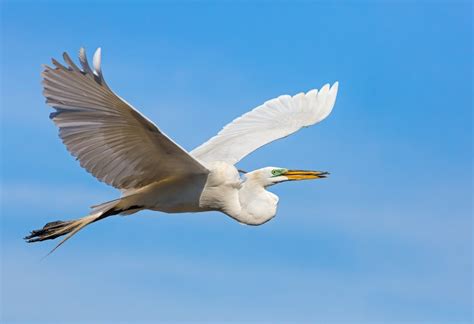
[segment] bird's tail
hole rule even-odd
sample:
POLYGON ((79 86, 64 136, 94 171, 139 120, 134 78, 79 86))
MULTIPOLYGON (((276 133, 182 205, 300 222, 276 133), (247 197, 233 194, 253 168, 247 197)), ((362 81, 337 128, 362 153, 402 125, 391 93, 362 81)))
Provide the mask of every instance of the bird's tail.
POLYGON ((109 201, 100 205, 92 206, 92 213, 79 219, 64 221, 56 221, 48 223, 41 229, 31 231, 30 235, 26 236, 24 239, 29 243, 37 242, 47 240, 54 239, 58 237, 66 235, 66 237, 52 250, 48 254, 50 254, 83 228, 90 224, 103 219, 107 217, 120 214, 125 215, 132 214, 144 208, 134 203, 136 198, 134 195, 129 195, 115 200, 109 201))
POLYGON ((54 239, 63 235, 67 235, 49 254, 53 252, 60 246, 79 231, 88 225, 105 217, 103 212, 96 212, 90 215, 74 220, 64 221, 56 221, 48 223, 41 229, 31 231, 30 235, 26 236, 24 239, 29 243, 37 242, 47 240, 54 239))

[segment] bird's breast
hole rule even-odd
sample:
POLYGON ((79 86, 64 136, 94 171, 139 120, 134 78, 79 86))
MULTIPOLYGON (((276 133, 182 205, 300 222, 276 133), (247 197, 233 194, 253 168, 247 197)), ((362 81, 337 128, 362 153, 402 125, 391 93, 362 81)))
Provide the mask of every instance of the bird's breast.
POLYGON ((200 207, 202 208, 222 211, 227 214, 232 213, 237 213, 240 211, 240 207, 238 191, 241 186, 241 181, 237 169, 233 166, 223 162, 214 162, 210 167, 210 171, 200 199, 200 207))

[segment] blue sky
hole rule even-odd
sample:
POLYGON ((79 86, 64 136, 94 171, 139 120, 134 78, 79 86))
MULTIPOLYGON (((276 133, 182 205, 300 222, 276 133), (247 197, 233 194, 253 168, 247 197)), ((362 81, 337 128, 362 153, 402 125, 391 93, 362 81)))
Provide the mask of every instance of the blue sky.
POLYGON ((4 1, 2 5, 1 86, 2 185, 1 236, 1 319, 5 322, 118 322, 194 321, 342 322, 415 322, 466 323, 472 321, 472 6, 470 2, 442 1, 342 2, 156 2, 36 2, 4 1), (84 216, 91 205, 116 198, 118 193, 87 174, 62 146, 41 94, 40 77, 41 65, 65 51, 75 55, 81 45, 91 51, 102 46, 104 75, 110 86, 188 150, 205 141, 232 119, 275 96, 309 90, 339 80, 340 88, 336 105, 330 117, 322 123, 256 151, 238 165, 245 170, 271 165, 331 171, 327 180, 280 184, 270 189, 281 197, 277 217, 262 227, 245 227, 218 213, 170 215, 145 211, 130 217, 111 218, 88 227, 46 260, 39 262, 55 242, 27 245, 20 238, 49 221, 84 216))

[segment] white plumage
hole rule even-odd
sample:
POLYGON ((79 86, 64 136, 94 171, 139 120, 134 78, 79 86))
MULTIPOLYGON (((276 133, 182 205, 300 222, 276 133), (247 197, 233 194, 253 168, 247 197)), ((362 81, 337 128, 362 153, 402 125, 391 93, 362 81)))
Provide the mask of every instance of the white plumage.
POLYGON ((215 136, 191 152, 193 156, 203 161, 224 161, 230 164, 235 164, 249 154, 260 147, 273 141, 287 136, 297 131, 303 127, 307 127, 319 122, 328 116, 334 105, 338 88, 337 81, 331 88, 327 83, 319 92, 315 89, 305 93, 300 93, 292 97, 288 95, 283 95, 269 101, 236 119, 227 125, 215 136))
POLYGON ((84 49, 79 52, 80 69, 64 52, 65 66, 53 59, 54 68, 46 66, 42 74, 46 102, 56 110, 50 116, 59 129, 59 135, 66 147, 85 169, 98 179, 121 190, 122 198, 95 206, 90 215, 73 221, 58 221, 46 224, 42 229, 33 231, 26 238, 29 243, 68 235, 58 246, 85 226, 106 217, 119 214, 126 215, 145 209, 174 213, 181 212, 220 211, 242 223, 252 225, 263 224, 275 216, 279 197, 266 190, 268 186, 285 181, 324 178, 328 172, 314 171, 290 170, 283 168, 269 167, 246 173, 243 180, 234 165, 253 151, 273 141, 287 136, 302 128, 318 123, 329 115, 335 103, 339 83, 291 96, 284 95, 266 102, 228 124, 215 136, 189 153, 160 131, 158 127, 110 89, 104 80, 101 68, 101 52, 99 47, 93 57, 93 69, 89 66, 84 49))

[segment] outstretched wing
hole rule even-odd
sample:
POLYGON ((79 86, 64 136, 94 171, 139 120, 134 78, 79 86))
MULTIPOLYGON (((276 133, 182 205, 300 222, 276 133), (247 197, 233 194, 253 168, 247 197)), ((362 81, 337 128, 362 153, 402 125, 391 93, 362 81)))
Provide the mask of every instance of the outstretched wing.
POLYGON ((42 76, 46 102, 57 110, 49 116, 59 128, 59 135, 69 151, 79 160, 81 166, 100 180, 119 189, 139 188, 153 182, 175 176, 193 174, 205 174, 209 171, 182 148, 163 133, 149 120, 111 90, 105 82, 100 67, 101 56, 100 47, 95 53, 93 59, 93 70, 88 64, 84 49, 80 49, 79 58, 82 69, 75 65, 66 52, 62 55, 68 66, 64 66, 52 58, 55 68, 45 66, 42 76))
POLYGON ((338 81, 330 87, 327 83, 319 92, 315 89, 305 93, 300 93, 294 96, 283 95, 269 101, 236 119, 227 125, 215 136, 191 152, 193 156, 204 162, 222 161, 232 164, 236 163, 253 151, 271 142, 289 135, 304 127, 313 125, 325 119, 330 113, 335 103, 338 87, 338 81))

